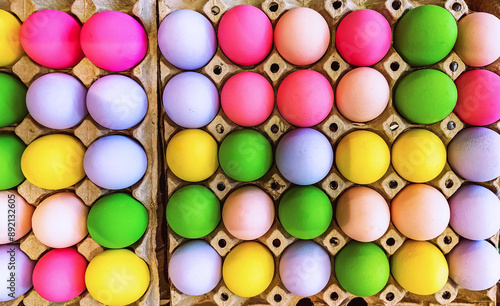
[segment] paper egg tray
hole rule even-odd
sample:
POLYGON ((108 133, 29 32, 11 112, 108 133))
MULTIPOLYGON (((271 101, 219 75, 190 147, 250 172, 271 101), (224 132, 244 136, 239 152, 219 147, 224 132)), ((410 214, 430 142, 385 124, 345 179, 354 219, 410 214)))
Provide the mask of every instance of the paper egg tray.
MULTIPOLYGON (((335 278, 333 271, 329 282, 322 292, 303 300, 287 291, 279 277, 278 265, 281 254, 285 248, 296 240, 283 229, 277 218, 269 231, 259 239, 274 255, 276 269, 272 283, 261 295, 250 298, 242 298, 230 292, 222 280, 213 291, 201 296, 188 296, 177 290, 168 279, 167 264, 175 248, 188 240, 174 233, 167 224, 163 215, 159 242, 161 304, 182 305, 300 305, 346 305, 356 297, 344 291, 335 278)), ((339 21, 350 11, 363 8, 376 10, 385 16, 393 28, 396 22, 407 9, 425 4, 434 4, 445 7, 457 20, 463 15, 471 12, 463 0, 434 1, 382 0, 329 0, 323 1, 263 0, 245 1, 219 0, 202 1, 174 0, 160 0, 159 5, 159 23, 171 12, 180 9, 193 9, 205 15, 217 29, 218 22, 225 11, 238 4, 250 4, 260 8, 268 15, 274 27, 279 17, 286 11, 295 7, 309 7, 317 11, 327 20, 333 38, 339 21)), ((312 66, 295 66, 285 61, 274 48, 266 59, 256 66, 246 67, 238 66, 227 59, 220 49, 209 63, 198 71, 211 79, 220 91, 226 80, 240 71, 255 71, 266 77, 273 86, 275 93, 281 81, 291 72, 300 69, 310 69, 318 71, 328 78, 335 90, 338 82, 345 73, 353 68, 340 57, 331 41, 328 50, 321 60, 312 66)), ((408 122, 395 111, 391 99, 388 107, 378 118, 365 124, 355 124, 344 118, 335 107, 327 118, 314 128, 325 134, 335 148, 340 139, 351 131, 365 129, 377 133, 391 146, 398 135, 410 128, 424 128, 436 133, 446 146, 456 134, 466 126, 453 113, 439 123, 428 125, 418 125, 408 122)), ((464 289, 449 280, 442 290, 431 296, 422 296, 406 292, 391 276, 388 283, 380 293, 363 299, 370 305, 427 305, 440 304, 471 305, 496 305, 497 285, 488 290, 475 292, 464 289)), ((385 58, 373 67, 386 77, 392 92, 397 79, 415 69, 404 62, 392 46, 385 58)), ((274 162, 271 170, 261 179, 253 183, 265 190, 274 199, 276 208, 283 193, 290 187, 290 183, 280 174, 274 162)), ((271 117, 264 123, 254 128, 268 138, 275 151, 279 139, 288 131, 294 128, 284 120, 275 107, 271 117)), ((219 167, 216 173, 202 183, 213 191, 222 203, 231 191, 247 183, 237 182, 228 177, 219 167)), ((409 182, 399 176, 391 166, 383 178, 370 186, 383 195, 388 202, 409 182)), ((336 253, 350 240, 333 221, 329 229, 322 235, 314 240, 328 251, 333 261, 336 253)), ((334 165, 328 176, 315 185, 327 193, 335 206, 338 195, 354 184, 343 178, 334 165)), ((223 257, 241 241, 230 235, 221 222, 215 231, 203 238, 223 257)), ((428 183, 442 191, 448 199, 465 181, 457 176, 447 164, 439 176, 428 183)), ((212 135, 219 144, 231 132, 241 128, 230 121, 220 109, 215 119, 203 129, 212 135)), ((444 72, 454 80, 468 68, 455 53, 451 52, 445 59, 430 67, 444 72)), ((390 256, 402 245, 406 238, 391 224, 389 230, 375 242, 390 256)), ((449 226, 441 235, 431 241, 446 255, 461 239, 449 226)), ((175 176, 163 162, 167 191, 161 202, 162 207, 174 191, 188 184, 175 176)), ((160 124, 162 132, 163 154, 170 137, 182 129, 170 120, 162 108, 160 124)), ((169 79, 181 72, 160 55, 161 94, 169 79)), ((496 1, 485 1, 480 9, 499 16, 500 4, 496 1)), ((481 184, 500 194, 500 179, 481 184)), ((485 68, 500 73, 500 59, 485 68)), ((498 122, 487 127, 498 132, 500 127, 498 122)), ((498 247, 498 234, 488 240, 498 247)), ((161 214, 166 213, 163 206, 161 214)))
MULTIPOLYGON (((67 12, 83 23, 95 13, 106 10, 117 10, 129 14, 140 21, 148 34, 149 46, 148 53, 139 65, 132 69, 119 73, 128 76, 141 84, 147 94, 149 102, 148 112, 144 120, 137 126, 128 130, 114 131, 102 128, 88 116, 82 123, 71 129, 59 130, 51 130, 36 123, 29 115, 19 124, 0 129, 0 133, 13 132, 23 140, 27 145, 37 138, 47 134, 67 134, 76 136, 87 147, 99 137, 112 134, 120 134, 129 136, 137 140, 144 148, 148 157, 148 166, 146 174, 137 184, 123 191, 130 193, 147 208, 149 216, 149 223, 146 233, 140 240, 130 247, 136 254, 147 262, 151 276, 150 286, 144 296, 134 305, 158 305, 159 292, 158 264, 155 252, 156 244, 158 184, 159 165, 158 160, 158 123, 157 84, 158 61, 157 52, 157 13, 155 1, 147 0, 114 1, 86 0, 66 1, 56 0, 0 0, 0 9, 10 11, 22 21, 37 10, 54 9, 67 12)), ((100 77, 112 73, 96 67, 86 58, 72 69, 54 70, 39 65, 25 55, 16 63, 9 67, 0 68, 0 71, 15 75, 28 86, 40 76, 53 72, 61 72, 71 74, 81 81, 87 88, 100 77)), ((27 305, 39 306, 56 304, 61 305, 101 305, 87 291, 74 299, 65 303, 52 303, 42 298, 32 289, 23 296, 11 301, 0 303, 0 305, 27 305)), ((100 197, 111 192, 98 187, 86 178, 74 186, 63 191, 74 191, 89 207, 100 197)), ((30 204, 37 206, 44 198, 64 190, 43 190, 25 181, 16 189, 30 204)), ((20 240, 20 247, 31 259, 37 260, 50 249, 39 241, 31 232, 20 240)), ((76 246, 78 251, 89 261, 104 249, 88 236, 76 246)))

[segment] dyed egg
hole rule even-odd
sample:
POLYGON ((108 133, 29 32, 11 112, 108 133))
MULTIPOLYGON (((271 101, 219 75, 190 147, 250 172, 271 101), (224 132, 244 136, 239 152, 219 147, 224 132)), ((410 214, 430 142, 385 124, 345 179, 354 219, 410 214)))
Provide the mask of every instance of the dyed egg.
POLYGON ((222 17, 219 23, 218 30, 218 38, 220 46, 225 55, 232 61, 239 65, 254 65, 264 60, 271 50, 273 43, 273 31, 271 22, 265 13, 257 7, 250 5, 237 5, 226 12, 222 17))
POLYGON ((442 120, 452 112, 457 102, 457 89, 452 79, 443 72, 432 69, 422 69, 411 73, 400 80, 394 92, 394 104, 399 113, 408 120, 420 124, 430 124, 438 122, 442 120))
POLYGON ((13 134, 0 134, 0 167, 2 170, 0 173, 0 190, 4 190, 12 188, 18 185, 24 181, 25 177, 21 168, 21 157, 26 148, 26 146, 23 141, 13 134))
POLYGON ((338 198, 336 209, 336 220, 342 231, 352 239, 363 242, 368 242, 376 240, 385 234, 389 226, 390 220, 390 214, 389 207, 385 199, 376 191, 368 187, 358 186, 349 189, 338 198))
POLYGON ((76 194, 68 192, 61 192, 53 195, 42 201, 36 208, 33 214, 32 220, 33 232, 38 240, 42 243, 52 248, 64 248, 72 246, 84 239, 88 235, 87 226, 87 216, 90 209, 84 203, 76 194))
POLYGON ((257 242, 252 241, 250 242, 244 242, 236 246, 229 252, 224 261, 223 266, 223 280, 228 289, 235 294, 241 297, 252 297, 260 294, 267 289, 273 279, 275 267, 274 264, 274 259, 270 251, 264 246, 257 242))
POLYGON ((254 130, 248 129, 243 129, 229 134, 222 142, 219 149, 219 159, 222 170, 230 177, 235 180, 246 182, 257 180, 267 173, 271 166, 273 159, 272 149, 271 145, 265 136, 254 130))
POLYGON ((101 78, 92 84, 88 91, 86 99, 87 109, 91 116, 97 123, 106 128, 116 130, 124 130, 135 126, 141 122, 147 113, 148 107, 148 98, 143 88, 137 82, 130 78, 122 75, 109 75, 101 78))
POLYGON ((206 241, 200 240, 192 240, 183 244, 174 250, 168 265, 168 272, 170 279, 175 287, 184 294, 191 295, 203 295, 213 290, 221 280, 222 260, 221 256, 206 241))
POLYGON ((269 195, 261 189, 255 186, 250 185, 241 187, 232 192, 227 198, 224 204, 222 212, 222 218, 225 228, 236 238, 244 240, 253 240, 261 237, 268 231, 274 222, 274 205, 273 201, 269 195))
POLYGON ((329 141, 322 133, 316 130, 308 128, 302 128, 293 130, 284 135, 279 142, 276 149, 276 164, 279 171, 286 179, 295 184, 300 185, 309 185, 317 183, 325 177, 329 172, 333 163, 333 150, 329 141))
POLYGON ((19 245, 7 244, 3 245, 0 245, 0 273, 4 279, 3 282, 4 285, 0 287, 0 302, 9 301, 21 296, 27 292, 32 286, 32 274, 35 263, 20 249, 19 245))
POLYGON ((84 292, 86 288, 85 281, 85 274, 87 266, 87 259, 77 252, 76 248, 66 248, 64 249, 55 249, 51 250, 40 258, 37 262, 33 271, 33 286, 36 292, 43 298, 51 302, 65 302, 71 300, 84 292))
POLYGON ((217 48, 217 42, 215 32, 211 23, 204 15, 192 10, 177 10, 167 15, 160 25, 158 32, 158 42, 161 52, 170 63, 179 68, 187 70, 194 70, 203 67, 208 63, 215 53, 217 48))
POLYGON ((127 70, 137 65, 146 55, 148 48, 148 39, 145 31, 139 22, 129 15, 118 11, 103 11, 94 15, 87 20, 82 27, 81 32, 81 47, 86 57, 94 64, 100 68, 111 71, 122 71, 127 70))
POLYGON ((435 246, 429 242, 425 241, 420 241, 406 240, 402 246, 391 256, 390 266, 392 275, 397 282, 406 290, 412 293, 420 295, 428 295, 436 293, 444 287, 448 279, 448 266, 445 258, 442 252, 435 246))
POLYGON ((86 100, 87 90, 85 86, 73 76, 61 73, 51 73, 42 76, 33 82, 27 91, 26 100, 27 108, 30 114, 36 121, 42 125, 52 129, 66 129, 74 127, 82 121, 86 117, 88 113, 85 100, 86 100))
POLYGON ((394 225, 402 234, 411 239, 416 240, 430 240, 440 235, 446 228, 450 220, 450 209, 447 201, 443 194, 434 187, 424 184, 410 184, 400 191, 394 198, 391 203, 391 218, 394 225))
MULTIPOLYGON (((18 79, 10 74, 0 73, 0 112, 2 115, 0 118, 0 127, 8 126, 12 124, 21 122, 28 113, 26 105, 26 99, 27 87, 18 79)), ((1 17, 1 9, 0 11, 0 19, 1 17)))
POLYGON ((185 72, 177 75, 170 79, 165 88, 163 94, 163 105, 169 118, 177 125, 187 128, 200 128, 210 123, 215 117, 219 109, 219 95, 216 86, 205 76, 196 72, 185 72))
POLYGON ((27 203, 25 199, 19 195, 15 190, 8 190, 6 191, 0 191, 0 218, 2 221, 3 226, 0 227, 0 244, 5 244, 14 242, 26 235, 31 230, 32 226, 31 220, 35 207, 27 203))
POLYGON ((312 70, 298 70, 288 75, 281 83, 277 92, 277 105, 280 113, 287 121, 293 125, 301 127, 309 127, 318 124, 326 118, 332 110, 334 95, 330 82, 320 73, 312 70))
POLYGON ((340 80, 337 86, 336 93, 336 105, 341 114, 346 118, 354 122, 366 122, 374 119, 383 113, 389 101, 390 95, 389 86, 384 76, 375 69, 367 67, 360 67, 352 70, 345 74, 340 80))
POLYGON ((249 127, 258 125, 264 122, 272 113, 274 106, 274 94, 273 87, 266 78, 259 74, 249 71, 245 71, 237 74, 228 79, 224 85, 221 92, 221 105, 224 112, 230 120, 239 125, 249 127))
POLYGON ((457 39, 457 24, 452 14, 442 7, 434 5, 423 5, 412 9, 401 17, 396 25, 394 32, 394 47, 406 62, 413 66, 422 66, 434 64, 441 60, 450 53, 457 39))
POLYGON ((446 163, 446 149, 440 138, 430 131, 423 129, 412 129, 400 135, 393 144, 391 153, 392 159, 392 164, 397 173, 406 180, 416 183, 421 183, 429 181, 433 179, 439 175, 443 169, 446 163))
POLYGON ((319 13, 312 9, 304 7, 300 7, 289 10, 281 16, 276 25, 274 41, 279 54, 287 61, 295 65, 309 65, 319 60, 325 53, 328 48, 330 41, 330 33, 328 25, 325 19, 319 13))
POLYGON ((218 148, 217 144, 211 135, 204 131, 197 129, 186 129, 179 132, 172 137, 167 145, 166 152, 166 159, 168 167, 176 176, 185 181, 194 182, 202 181, 210 177, 217 169, 219 165, 217 154, 218 148))
POLYGON ((110 135, 98 139, 89 146, 85 154, 84 161, 85 172, 90 180, 98 186, 106 189, 117 190, 127 188, 135 184, 143 177, 146 172, 148 164, 148 159, 146 153, 141 145, 133 139, 126 136, 118 135, 110 135))
POLYGON ((500 136, 496 131, 481 127, 470 127, 459 132, 448 145, 448 161, 453 170, 462 177, 473 182, 484 182, 492 180, 500 176, 500 136))
POLYGON ((29 57, 39 64, 50 68, 59 69, 69 68, 74 66, 82 60, 84 56, 80 43, 81 24, 73 17, 65 12, 57 10, 42 10, 33 13, 25 20, 21 27, 20 34, 20 40, 23 48, 29 57))
POLYGON ((486 70, 479 69, 463 72, 455 81, 458 92, 458 98, 454 113, 463 121, 467 124, 481 126, 490 124, 500 120, 500 76, 493 72, 486 70))
POLYGON ((297 186, 288 190, 282 197, 279 204, 278 211, 279 219, 284 229, 291 235, 300 239, 313 239, 323 234, 328 228, 332 220, 333 212, 332 205, 327 195, 321 190, 314 186, 297 186))
POLYGON ((90 294, 94 298, 99 302, 108 305, 128 305, 138 300, 146 291, 150 282, 150 271, 145 261, 128 249, 119 249, 117 250, 106 250, 92 259, 88 265, 85 275, 85 283, 90 294))
POLYGON ((382 178, 388 169, 390 162, 390 154, 389 149, 385 141, 378 135, 370 131, 359 130, 348 134, 341 139, 337 146, 336 153, 336 165, 342 175, 347 179, 358 184, 370 184, 382 178))
POLYGON ((387 53, 391 45, 392 35, 390 25, 383 15, 373 10, 367 9, 361 9, 352 12, 346 15, 339 24, 335 34, 335 45, 340 54, 346 61, 355 66, 370 66, 380 61, 387 53))
POLYGON ((338 281, 342 287, 348 292, 361 297, 371 296, 381 291, 387 283, 389 278, 389 261, 383 250, 375 244, 371 242, 365 242, 351 241, 343 247, 335 257, 335 274, 338 281))
POLYGON ((102 246, 109 248, 122 248, 127 247, 139 240, 146 231, 148 223, 148 213, 145 207, 131 196, 124 193, 114 193, 103 197, 96 201, 89 211, 87 222, 88 232, 95 241, 102 246))
POLYGON ((451 251, 447 256, 451 279, 460 286, 466 289, 476 291, 485 290, 495 285, 498 281, 500 277, 500 256, 496 248, 491 244, 485 240, 473 241, 462 239, 451 251))
POLYGON ((0 57, 0 67, 12 65, 19 60, 24 53, 20 40, 20 34, 21 24, 19 20, 11 14, 4 10, 0 10, 0 49, 2 50, 2 54, 0 57))
POLYGON ((472 240, 479 240, 489 238, 497 233, 500 229, 500 201, 496 195, 487 188, 477 185, 464 185, 457 190, 449 200, 450 210, 451 211, 450 224, 454 231, 463 237, 472 240))
POLYGON ((483 12, 476 12, 460 19, 458 23, 458 37, 454 49, 466 65, 476 67, 486 66, 494 62, 500 55, 500 44, 497 38, 500 36, 500 20, 494 15, 483 12))
POLYGON ((209 234, 217 227, 221 219, 221 206, 219 200, 210 189, 200 185, 189 185, 179 189, 174 192, 168 201, 166 209, 166 214, 167 222, 171 229, 177 234, 185 238, 194 239, 200 238, 209 234))
POLYGON ((279 268, 280 277, 287 290, 296 295, 305 297, 315 295, 325 288, 331 276, 331 263, 329 254, 323 248, 313 241, 304 240, 300 240, 295 242, 285 249, 280 259, 279 268))

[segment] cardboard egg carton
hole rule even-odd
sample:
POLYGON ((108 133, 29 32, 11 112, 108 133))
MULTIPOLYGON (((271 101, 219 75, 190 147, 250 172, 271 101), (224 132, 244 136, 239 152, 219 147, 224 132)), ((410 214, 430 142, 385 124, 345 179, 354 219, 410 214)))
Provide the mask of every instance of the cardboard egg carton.
MULTIPOLYGON (((146 117, 140 124, 128 130, 114 131, 102 127, 89 116, 73 129, 55 130, 40 126, 29 114, 21 123, 0 129, 0 133, 12 131, 28 145, 37 138, 49 134, 67 134, 75 136, 87 147, 99 137, 114 134, 126 135, 138 141, 146 151, 148 159, 148 167, 145 176, 133 186, 122 191, 131 194, 146 207, 149 215, 149 222, 147 230, 143 237, 130 248, 149 265, 151 281, 147 292, 133 305, 159 305, 159 287, 158 264, 155 251, 156 245, 158 195, 159 185, 158 135, 157 74, 158 69, 157 52, 157 17, 156 2, 151 0, 114 1, 84 0, 68 1, 48 0, 0 0, 0 9, 7 10, 23 21, 34 12, 45 9, 55 9, 69 13, 83 24, 89 18, 94 14, 106 10, 116 10, 124 12, 139 20, 148 35, 149 46, 147 55, 135 68, 118 73, 131 77, 143 87, 148 97, 149 105, 146 117)), ((28 86, 39 77, 47 73, 60 72, 73 75, 89 88, 92 83, 101 77, 113 73, 99 68, 85 58, 73 68, 60 70, 49 69, 38 64, 25 55, 12 66, 0 68, 0 71, 14 75, 28 86)), ((36 206, 44 199, 53 194, 63 191, 74 191, 88 206, 92 206, 97 199, 111 192, 97 186, 86 178, 66 190, 47 190, 36 187, 26 180, 16 189, 30 204, 36 206)), ((31 259, 37 260, 50 249, 43 244, 31 232, 20 240, 20 247, 31 259)), ((45 300, 32 289, 24 295, 12 301, 0 303, 1 306, 27 305, 40 306, 56 304, 45 300)), ((104 250, 89 235, 77 245, 78 251, 89 261, 104 250)), ((56 305, 101 305, 86 290, 83 294, 70 301, 56 305)))
MULTIPOLYGON (((188 240, 174 233, 167 224, 163 216, 159 244, 161 304, 180 305, 295 305, 301 301, 305 305, 346 305, 356 297, 342 289, 333 273, 328 284, 319 294, 304 299, 290 293, 280 281, 278 267, 281 253, 297 239, 289 235, 281 226, 277 217, 271 229, 258 240, 270 250, 275 259, 275 275, 269 287, 261 295, 250 298, 243 298, 231 293, 222 280, 213 291, 201 296, 188 296, 177 290, 168 279, 167 265, 175 248, 188 240)), ((332 38, 341 19, 351 11, 363 8, 376 10, 386 17, 392 28, 407 9, 425 4, 435 4, 446 8, 457 20, 465 14, 472 12, 464 0, 326 0, 322 1, 300 0, 160 0, 158 8, 159 14, 159 23, 170 13, 179 9, 191 9, 199 12, 209 19, 216 30, 220 19, 224 13, 232 7, 241 4, 251 4, 263 10, 270 19, 274 27, 279 17, 288 10, 297 7, 309 7, 319 12, 328 23, 332 38)), ((331 40, 328 50, 321 60, 310 66, 294 66, 283 59, 274 47, 264 61, 254 66, 239 66, 231 62, 219 48, 209 63, 197 71, 209 77, 220 91, 228 78, 241 71, 253 71, 265 76, 273 86, 275 93, 282 80, 291 72, 301 69, 311 69, 320 72, 331 82, 334 90, 344 74, 354 68, 339 56, 331 40)), ((353 123, 342 116, 335 107, 323 122, 313 127, 323 133, 330 141, 334 149, 341 138, 351 131, 362 129, 373 131, 383 138, 390 147, 400 134, 411 128, 425 128, 436 134, 446 146, 456 134, 467 126, 453 113, 440 122, 429 125, 414 124, 399 115, 393 106, 391 93, 390 104, 378 118, 363 124, 353 123)), ((463 289, 449 279, 445 287, 434 295, 422 296, 406 292, 391 276, 385 288, 377 294, 363 299, 370 305, 487 305, 496 305, 497 286, 478 292, 463 289)), ((391 47, 387 55, 373 67, 386 77, 392 93, 398 79, 415 70, 391 47)), ((259 180, 252 183, 263 189, 273 198, 276 208, 282 195, 292 186, 279 172, 274 162, 271 170, 259 180)), ((269 119, 255 128, 267 138, 275 150, 277 144, 283 135, 294 128, 283 118, 275 107, 269 119)), ((391 165, 386 174, 375 183, 368 185, 380 193, 388 202, 409 183, 397 174, 391 165)), ((324 191, 335 206, 337 197, 354 184, 343 177, 334 165, 328 176, 315 185, 324 191)), ((245 184, 231 179, 219 168, 214 175, 201 183, 211 189, 222 202, 235 189, 245 184)), ((210 234, 204 238, 223 258, 236 245, 242 242, 231 235, 222 223, 210 234)), ((329 252, 332 257, 350 240, 333 220, 329 229, 322 235, 314 240, 329 252)), ((447 165, 435 179, 427 183, 439 189, 448 199, 466 181, 461 178, 447 165)), ((221 109, 214 120, 204 128, 219 144, 230 133, 241 128, 230 121, 221 109)), ((463 72, 469 69, 454 51, 438 63, 428 67, 443 71, 454 80, 463 72)), ((388 232, 375 242, 390 256, 408 239, 398 231, 391 222, 388 232)), ((178 189, 189 184, 174 176, 164 161, 164 178, 167 188, 161 203, 163 214, 169 197, 178 189)), ((462 238, 448 227, 440 236, 430 241, 446 255, 462 238)), ((182 129, 169 119, 162 108, 160 120, 163 154, 170 138, 182 129)), ((170 63, 159 53, 160 93, 171 78, 182 71, 170 63)), ((500 3, 486 1, 479 6, 475 0, 466 0, 473 3, 476 10, 485 11, 500 16, 500 3)), ((500 195, 500 178, 481 184, 500 195)), ((500 59, 485 68, 500 74, 500 59)), ((498 233, 488 240, 498 247, 498 233)), ((498 122, 487 127, 499 132, 500 126, 498 122)))

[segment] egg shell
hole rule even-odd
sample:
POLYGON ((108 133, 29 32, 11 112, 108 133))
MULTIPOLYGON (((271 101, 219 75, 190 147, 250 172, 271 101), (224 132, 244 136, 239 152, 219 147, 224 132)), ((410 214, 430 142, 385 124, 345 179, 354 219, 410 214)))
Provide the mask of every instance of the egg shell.
POLYGON ((26 235, 31 230, 32 226, 31 220, 35 207, 27 203, 23 197, 13 190, 7 190, 5 191, 0 191, 0 244, 5 244, 14 242, 26 235))
POLYGON ((188 295, 203 295, 213 290, 221 280, 222 274, 222 258, 206 241, 200 240, 190 240, 175 249, 170 260, 168 268, 168 273, 173 285, 181 292, 188 295))
POLYGON ((54 249, 49 251, 38 260, 33 271, 33 286, 36 292, 43 298, 51 302, 63 302, 71 300, 84 292, 86 288, 84 276, 88 264, 85 258, 74 248, 65 248, 63 249, 54 249))
POLYGON ((285 134, 278 143, 275 154, 277 168, 284 177, 291 182, 298 185, 309 185, 317 183, 325 177, 329 172, 333 163, 333 150, 329 141, 321 132, 310 128, 300 128, 291 131, 285 134))
POLYGON ((117 190, 127 188, 138 182, 146 173, 148 161, 146 153, 141 145, 131 138, 126 136, 118 135, 110 135, 98 139, 89 146, 85 154, 84 161, 84 166, 86 174, 91 181, 100 187, 113 190, 117 190))
POLYGON ((0 67, 3 67, 11 65, 18 61, 24 53, 20 40, 20 36, 21 22, 15 17, 10 13, 4 10, 0 10, 0 49, 2 50, 2 54, 0 57, 0 67))
POLYGON ((26 99, 27 87, 17 78, 10 74, 4 73, 0 73, 0 112, 2 115, 0 118, 0 127, 5 127, 12 124, 21 122, 28 113, 26 105, 26 99))
POLYGON ((295 242, 285 249, 280 259, 279 268, 280 277, 287 290, 296 295, 305 297, 314 295, 320 292, 327 285, 330 278, 332 269, 329 254, 323 248, 313 241, 307 240, 300 240, 295 242))
POLYGON ((213 26, 207 18, 198 12, 191 10, 177 10, 167 15, 160 25, 158 32, 158 42, 161 52, 170 63, 179 68, 189 70, 194 70, 203 67, 208 63, 215 53, 217 48, 217 40, 213 26))
POLYGON ((21 169, 21 161, 23 153, 27 147, 22 140, 13 134, 0 134, 0 169, 3 169, 0 172, 0 190, 4 190, 12 188, 18 185, 24 181, 25 177, 21 169))
POLYGON ((500 174, 500 135, 496 132, 487 128, 481 127, 470 127, 459 132, 448 145, 448 161, 452 169, 460 176, 468 180, 475 182, 486 182, 497 178, 500 174))
POLYGON ((0 273, 3 278, 3 286, 0 287, 0 302, 9 301, 25 294, 32 286, 32 275, 35 264, 20 248, 19 245, 7 244, 3 245, 0 245, 0 273))
POLYGON ((109 75, 101 78, 92 84, 88 91, 86 98, 86 104, 88 111, 91 116, 97 123, 106 128, 116 130, 123 130, 131 128, 140 123, 146 115, 148 108, 148 98, 142 86, 132 79, 122 75, 109 75))

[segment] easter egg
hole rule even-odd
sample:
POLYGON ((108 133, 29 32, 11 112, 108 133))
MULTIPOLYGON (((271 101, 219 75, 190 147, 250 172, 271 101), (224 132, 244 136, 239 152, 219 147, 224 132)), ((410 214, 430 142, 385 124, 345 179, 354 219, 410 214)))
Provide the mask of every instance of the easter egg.
POLYGON ((445 258, 442 252, 435 246, 429 242, 425 241, 420 241, 406 240, 402 246, 392 255, 390 263, 390 269, 393 277, 404 289, 412 293, 420 295, 429 295, 437 292, 443 288, 448 279, 448 266, 445 258))
POLYGON ((341 139, 337 146, 335 154, 336 158, 335 162, 341 174, 347 179, 358 184, 370 184, 382 178, 388 169, 390 162, 390 154, 389 149, 386 143, 380 136, 373 132, 363 130, 359 130, 348 134, 341 139))
POLYGON ((257 180, 267 173, 271 166, 273 158, 271 145, 265 136, 254 130, 248 129, 243 129, 229 134, 222 142, 219 149, 219 159, 222 170, 230 177, 235 180, 247 182, 257 180))
POLYGON ((284 229, 291 235, 300 239, 313 239, 324 233, 328 228, 332 220, 333 210, 330 200, 326 194, 320 189, 314 186, 295 186, 287 191, 282 197, 279 203, 278 210, 279 219, 284 229))
POLYGON ((221 280, 222 260, 221 256, 206 241, 200 240, 191 240, 175 249, 169 262, 168 268, 168 272, 170 279, 175 287, 184 294, 191 295, 203 295, 213 290, 221 280))
POLYGON ((6 190, 4 191, 0 191, 0 218, 2 226, 0 228, 0 244, 5 244, 14 242, 26 235, 32 229, 32 217, 35 207, 27 203, 25 199, 13 190, 6 190))
POLYGON ((20 34, 21 24, 18 19, 8 12, 4 10, 0 10, 0 49, 2 50, 2 54, 0 57, 0 67, 12 65, 19 60, 24 53, 20 40, 20 34))
POLYGON ((3 281, 4 285, 0 287, 0 302, 3 302, 13 300, 25 294, 32 286, 32 275, 35 264, 20 248, 19 245, 9 244, 0 245, 0 273, 4 279, 3 281))
POLYGON ((168 167, 176 176, 185 181, 194 182, 202 181, 210 177, 217 169, 219 165, 217 154, 218 150, 217 144, 211 135, 204 131, 197 129, 185 129, 174 135, 167 144, 166 153, 166 159, 168 167))
POLYGON ((166 215, 167 221, 171 229, 177 234, 185 238, 194 239, 200 238, 209 234, 217 227, 221 219, 221 206, 219 200, 210 189, 200 185, 189 185, 179 189, 174 192, 168 201, 166 209, 166 215))
POLYGON ((18 185, 24 181, 25 177, 21 169, 23 152, 25 151, 26 147, 23 141, 13 134, 0 134, 0 167, 2 170, 0 173, 0 190, 4 190, 12 188, 18 185))
POLYGON ((273 278, 275 268, 274 263, 274 259, 270 251, 263 245, 257 242, 251 241, 249 242, 244 242, 236 246, 229 252, 224 261, 222 270, 224 283, 231 292, 241 297, 252 297, 261 294, 270 284, 273 278))
POLYGON ((335 274, 338 281, 342 287, 348 292, 361 297, 371 296, 381 291, 385 286, 389 278, 389 261, 383 250, 375 244, 371 242, 359 242, 353 240, 343 247, 335 257, 335 274))
POLYGON ((150 271, 145 261, 128 249, 119 249, 117 250, 106 250, 92 259, 88 265, 85 275, 85 282, 88 291, 92 297, 101 303, 109 305, 128 305, 138 300, 146 291, 150 282, 150 271))
MULTIPOLYGON (((28 113, 26 105, 26 99, 27 87, 20 80, 9 74, 4 73, 0 73, 0 112, 2 115, 0 118, 0 127, 8 126, 12 124, 21 122, 28 113)), ((1 17, 1 9, 0 11, 0 19, 1 17)))
POLYGON ((433 179, 439 175, 443 169, 446 163, 446 148, 438 136, 428 130, 415 128, 407 131, 400 135, 393 144, 391 153, 392 159, 392 164, 397 173, 406 180, 416 183, 421 183, 429 181, 433 179))

